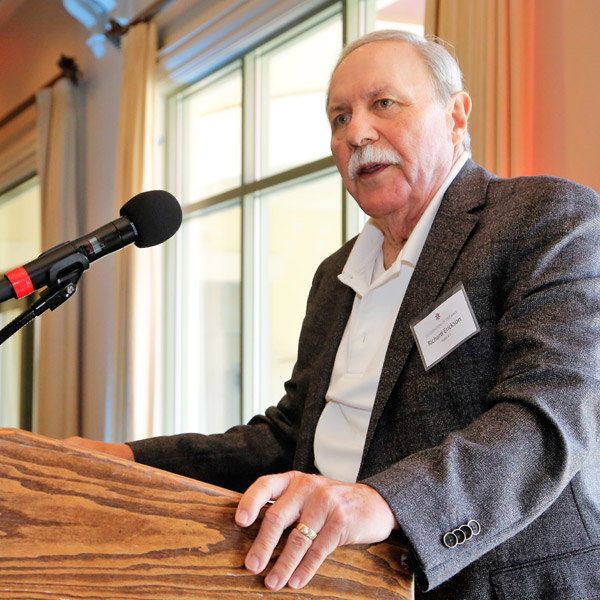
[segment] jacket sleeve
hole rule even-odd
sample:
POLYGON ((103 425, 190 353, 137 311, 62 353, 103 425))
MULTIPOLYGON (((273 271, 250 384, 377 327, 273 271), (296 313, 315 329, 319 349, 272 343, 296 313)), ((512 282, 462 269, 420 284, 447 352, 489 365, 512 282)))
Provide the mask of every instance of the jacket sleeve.
MULTIPOLYGON (((513 224, 511 249, 503 259, 503 271, 495 274, 496 301, 501 308, 492 337, 497 364, 489 367, 495 375, 490 391, 481 400, 482 412, 463 427, 448 431, 441 442, 412 454, 362 481, 374 487, 388 502, 411 546, 419 585, 424 591, 437 586, 521 531, 548 509, 583 468, 595 469, 593 477, 600 482, 600 403, 598 399, 600 372, 600 214, 598 196, 584 187, 555 184, 553 193, 530 205, 528 216, 513 224), (468 541, 448 548, 443 535, 473 520, 480 524, 480 531, 468 541)), ((462 378, 475 377, 468 362, 461 363, 450 354, 448 358, 462 378)), ((500 239, 489 244, 491 253, 495 243, 500 247, 500 239)))

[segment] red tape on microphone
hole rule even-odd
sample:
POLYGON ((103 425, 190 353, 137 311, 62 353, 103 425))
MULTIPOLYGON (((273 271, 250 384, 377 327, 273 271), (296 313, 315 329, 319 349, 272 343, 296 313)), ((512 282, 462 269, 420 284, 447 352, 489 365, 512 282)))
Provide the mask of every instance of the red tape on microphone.
POLYGON ((26 270, 22 267, 19 267, 5 274, 6 277, 10 282, 16 294, 17 298, 21 298, 26 296, 34 291, 34 288, 30 278, 26 270))

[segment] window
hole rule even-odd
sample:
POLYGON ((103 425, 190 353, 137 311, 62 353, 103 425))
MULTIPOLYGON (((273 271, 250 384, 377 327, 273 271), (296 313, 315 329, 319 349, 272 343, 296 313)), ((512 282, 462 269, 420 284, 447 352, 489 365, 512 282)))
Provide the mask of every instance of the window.
POLYGON ((336 3, 262 44, 192 85, 176 92, 168 99, 166 147, 167 168, 166 185, 181 201, 185 212, 181 233, 167 245, 167 262, 172 265, 167 301, 165 359, 165 401, 162 428, 156 435, 195 431, 206 433, 220 432, 266 410, 283 396, 283 382, 290 377, 296 357, 296 347, 312 277, 319 263, 359 230, 365 219, 345 192, 329 151, 329 129, 325 112, 326 87, 346 35, 359 35, 366 28, 404 27, 407 2, 372 1, 336 3))
MULTIPOLYGON (((39 186, 36 176, 0 196, 0 270, 4 273, 37 257, 41 251, 41 215, 39 186)), ((0 426, 32 429, 32 416, 34 368, 34 325, 30 324, 10 338, 0 346, 0 392, 2 399, 0 403, 0 426)), ((29 299, 15 300, 0 303, 0 328, 4 327, 26 310, 29 299)))

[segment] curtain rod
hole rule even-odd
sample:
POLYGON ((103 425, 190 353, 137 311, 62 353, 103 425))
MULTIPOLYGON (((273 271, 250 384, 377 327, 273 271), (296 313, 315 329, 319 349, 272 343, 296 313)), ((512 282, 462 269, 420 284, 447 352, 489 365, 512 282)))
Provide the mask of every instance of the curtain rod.
MULTIPOLYGON (((58 81, 63 78, 68 78, 76 85, 81 74, 76 63, 74 58, 61 55, 58 65, 62 71, 38 89, 50 88, 58 81)), ((31 106, 35 104, 36 98, 36 93, 33 93, 24 100, 0 119, 0 128, 7 124, 31 106)))
POLYGON ((131 27, 140 23, 150 21, 168 5, 174 0, 156 0, 142 11, 129 22, 125 25, 122 25, 114 19, 109 19, 109 24, 105 33, 106 37, 117 46, 120 46, 120 38, 127 33, 131 27))

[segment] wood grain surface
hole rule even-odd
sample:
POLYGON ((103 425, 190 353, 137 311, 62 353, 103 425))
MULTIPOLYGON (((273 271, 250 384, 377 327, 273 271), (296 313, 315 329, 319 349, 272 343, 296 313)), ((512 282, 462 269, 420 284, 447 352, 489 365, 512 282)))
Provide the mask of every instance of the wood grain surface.
POLYGON ((68 600, 133 599, 156 600, 265 598, 334 599, 410 599, 412 580, 407 568, 405 549, 391 541, 376 544, 338 548, 321 567, 317 575, 303 590, 271 592, 264 587, 263 576, 250 574, 243 566, 245 556, 256 533, 256 525, 248 529, 237 528, 233 519, 239 497, 237 493, 100 453, 75 448, 45 437, 14 429, 0 429, 0 598, 18 600, 68 600))

